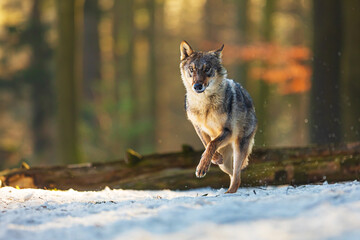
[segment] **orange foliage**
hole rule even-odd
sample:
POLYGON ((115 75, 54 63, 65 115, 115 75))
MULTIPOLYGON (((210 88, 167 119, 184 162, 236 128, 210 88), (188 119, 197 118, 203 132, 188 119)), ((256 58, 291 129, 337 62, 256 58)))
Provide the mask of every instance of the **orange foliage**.
MULTIPOLYGON (((270 43, 260 43, 246 46, 232 45, 226 45, 224 49, 224 60, 226 64, 233 64, 238 62, 243 63, 247 62, 256 63, 249 66, 249 75, 251 79, 259 79, 271 84, 276 84, 280 94, 285 94, 300 93, 308 91, 311 86, 311 80, 310 82, 312 72, 310 64, 308 63, 311 57, 311 52, 309 48, 304 46, 281 46, 270 43)), ((215 49, 218 44, 215 44, 211 42, 204 42, 203 46, 210 49, 215 49)))

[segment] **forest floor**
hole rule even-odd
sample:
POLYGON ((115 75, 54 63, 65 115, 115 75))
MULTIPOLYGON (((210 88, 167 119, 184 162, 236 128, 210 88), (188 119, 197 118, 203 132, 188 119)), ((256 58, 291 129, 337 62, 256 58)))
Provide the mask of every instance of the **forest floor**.
POLYGON ((345 183, 314 185, 249 188, 240 188, 236 194, 224 194, 225 189, 216 190, 207 188, 184 191, 171 191, 167 190, 157 191, 112 190, 107 188, 99 192, 55 191, 32 189, 17 189, 8 187, 0 188, 0 239, 50 239, 54 240, 75 239, 210 239, 360 239, 360 182, 354 181, 345 183))

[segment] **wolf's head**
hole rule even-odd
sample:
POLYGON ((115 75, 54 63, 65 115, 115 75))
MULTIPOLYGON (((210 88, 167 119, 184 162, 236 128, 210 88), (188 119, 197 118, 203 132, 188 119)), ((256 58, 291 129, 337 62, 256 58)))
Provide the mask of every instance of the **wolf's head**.
POLYGON ((222 51, 224 47, 224 44, 217 50, 206 52, 202 52, 194 51, 191 47, 186 41, 182 41, 180 45, 181 60, 180 67, 182 78, 187 91, 194 91, 197 93, 202 93, 207 89, 211 89, 212 86, 217 86, 226 76, 226 71, 221 62, 222 51))

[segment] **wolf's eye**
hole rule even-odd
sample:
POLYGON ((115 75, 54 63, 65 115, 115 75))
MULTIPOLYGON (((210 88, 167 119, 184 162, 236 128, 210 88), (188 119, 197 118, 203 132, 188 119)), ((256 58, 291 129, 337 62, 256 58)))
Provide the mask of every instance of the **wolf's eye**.
POLYGON ((211 67, 210 66, 206 66, 205 71, 205 73, 210 73, 211 69, 211 67))
POLYGON ((194 71, 192 66, 190 66, 189 69, 190 73, 194 73, 192 72, 194 71))

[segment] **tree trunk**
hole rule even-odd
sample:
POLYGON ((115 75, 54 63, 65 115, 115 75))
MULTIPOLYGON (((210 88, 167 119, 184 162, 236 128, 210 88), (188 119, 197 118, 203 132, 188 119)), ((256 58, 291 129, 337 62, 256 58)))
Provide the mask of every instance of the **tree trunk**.
POLYGON ((55 103, 54 104, 53 82, 49 70, 48 64, 51 50, 45 41, 45 32, 44 27, 41 22, 41 13, 40 8, 41 4, 41 0, 34 0, 29 26, 26 32, 26 37, 33 51, 31 64, 29 67, 27 78, 31 80, 32 94, 32 125, 34 140, 33 147, 35 154, 40 161, 51 158, 53 153, 53 149, 54 137, 52 131, 52 118, 54 114, 53 110, 55 103))
POLYGON ((156 35, 155 22, 156 0, 148 0, 146 6, 149 13, 149 25, 145 32, 146 38, 148 42, 148 46, 147 73, 146 72, 147 80, 146 78, 147 91, 148 101, 146 102, 145 113, 146 114, 145 118, 148 119, 148 123, 149 127, 142 133, 143 137, 141 137, 143 143, 140 145, 145 146, 144 152, 154 152, 155 148, 156 137, 155 133, 156 121, 156 109, 157 105, 156 100, 157 81, 156 72, 157 67, 156 60, 156 35))
MULTIPOLYGON (((219 26, 220 22, 218 20, 219 14, 220 14, 218 10, 221 8, 221 2, 214 0, 206 0, 206 2, 204 6, 204 12, 206 17, 204 20, 205 37, 207 41, 214 42, 218 42, 219 40, 219 33, 221 30, 221 26, 219 26)), ((221 46, 220 44, 219 47, 221 46)))
POLYGON ((341 7, 340 0, 313 0, 314 8, 314 37, 313 50, 314 54, 313 73, 310 107, 310 134, 311 142, 317 144, 336 143, 341 141, 340 108, 340 61, 342 36, 341 25, 341 7))
MULTIPOLYGON (((269 106, 271 106, 269 102, 270 96, 270 87, 268 83, 263 80, 259 80, 253 83, 256 87, 256 92, 254 101, 258 123, 258 129, 255 138, 256 138, 255 143, 259 146, 265 146, 268 142, 268 137, 269 133, 268 129, 269 113, 269 106)), ((263 8, 263 16, 261 24, 262 34, 262 40, 267 44, 271 44, 274 25, 273 27, 272 15, 274 12, 276 4, 276 0, 267 0, 265 5, 263 8)), ((266 69, 269 67, 267 63, 262 63, 262 67, 266 69)))
POLYGON ((79 85, 77 71, 78 64, 76 61, 78 58, 76 45, 78 39, 76 35, 78 31, 75 22, 75 5, 76 1, 68 0, 57 0, 58 20, 58 40, 56 66, 56 81, 58 104, 58 133, 59 155, 61 162, 66 163, 80 163, 79 148, 78 124, 79 102, 79 85))
MULTIPOLYGON (((239 1, 235 0, 234 2, 236 6, 237 12, 237 16, 238 18, 236 23, 238 31, 239 37, 238 37, 240 45, 245 46, 248 42, 247 29, 248 21, 246 13, 247 13, 248 5, 249 0, 245 0, 239 1)), ((246 89, 247 87, 247 70, 249 66, 248 65, 245 61, 243 61, 236 65, 236 69, 235 69, 237 81, 241 83, 246 89)))
POLYGON ((120 139, 121 137, 120 147, 122 151, 130 147, 135 148, 135 142, 132 131, 135 120, 135 111, 137 106, 136 93, 136 87, 134 83, 134 15, 133 17, 134 9, 134 1, 128 0, 123 1, 114 1, 114 18, 113 29, 115 48, 115 78, 114 97, 118 107, 116 117, 118 120, 118 134, 121 134, 120 139))
POLYGON ((100 72, 100 54, 99 35, 98 26, 100 18, 100 12, 98 4, 98 0, 85 0, 84 7, 84 19, 83 48, 83 80, 82 85, 83 89, 83 93, 85 100, 90 101, 94 101, 94 89, 97 85, 97 82, 101 79, 100 72))
POLYGON ((344 98, 343 105, 343 121, 342 125, 346 134, 343 139, 346 141, 360 141, 360 66, 360 31, 357 29, 360 29, 360 1, 342 1, 344 22, 343 23, 344 28, 342 33, 344 38, 343 45, 343 52, 341 53, 342 59, 342 79, 343 85, 342 91, 344 98))
MULTIPOLYGON (((100 190, 107 186, 112 188, 133 189, 186 189, 202 187, 210 187, 217 188, 229 186, 229 176, 213 165, 207 175, 200 180, 195 177, 195 169, 203 151, 193 151, 188 146, 183 152, 177 153, 148 155, 143 157, 129 150, 127 161, 122 160, 109 163, 92 163, 77 165, 50 167, 38 167, 30 168, 24 163, 25 169, 13 169, 0 172, 0 181, 3 186, 10 186, 23 188, 30 187, 53 189, 53 188, 65 190, 70 188, 78 190, 100 190)), ((360 142, 344 144, 296 148, 254 149, 249 165, 242 173, 242 187, 270 185, 281 185, 288 184, 295 185, 321 182, 326 181, 330 182, 360 180, 360 142)))

